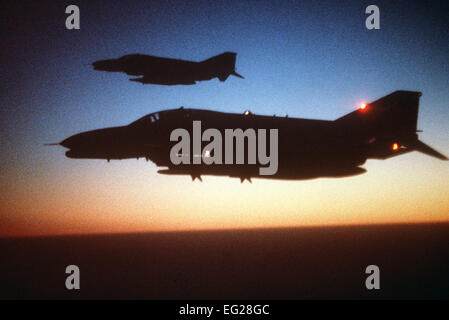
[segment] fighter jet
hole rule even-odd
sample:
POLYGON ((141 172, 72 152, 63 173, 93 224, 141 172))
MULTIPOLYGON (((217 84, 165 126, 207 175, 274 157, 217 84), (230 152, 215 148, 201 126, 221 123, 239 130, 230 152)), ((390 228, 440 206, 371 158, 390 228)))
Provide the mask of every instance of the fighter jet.
POLYGON ((95 70, 114 72, 123 72, 131 76, 140 76, 142 77, 128 79, 131 81, 138 82, 144 84, 175 85, 191 85, 196 83, 196 81, 202 81, 217 78, 223 82, 231 75, 244 78, 235 71, 236 53, 230 52, 226 52, 200 62, 187 61, 140 54, 131 54, 120 57, 122 58, 96 61, 92 65, 95 70))
MULTIPOLYGON (((76 134, 62 141, 58 144, 69 149, 66 153, 66 157, 81 159, 123 159, 144 157, 162 168, 157 172, 169 175, 190 175, 193 181, 203 175, 227 176, 239 178, 242 182, 254 178, 265 178, 294 180, 310 179, 322 177, 346 177, 365 173, 366 169, 361 167, 367 159, 386 159, 414 151, 418 151, 442 160, 448 160, 445 156, 419 140, 417 133, 417 121, 420 92, 406 91, 397 91, 370 103, 364 104, 355 110, 333 121, 257 115, 247 111, 242 114, 183 108, 167 110, 149 114, 130 124, 124 126, 100 129, 76 134), (226 136, 226 129, 235 132, 241 128, 246 145, 250 144, 251 134, 245 135, 249 129, 264 130, 266 138, 271 130, 277 129, 277 141, 270 135, 269 143, 265 147, 265 155, 274 150, 277 151, 277 167, 273 175, 261 175, 260 168, 268 164, 258 158, 256 163, 247 161, 230 163, 225 161, 211 163, 205 159, 229 152, 221 138, 226 136), (175 151, 175 155, 183 158, 186 162, 175 164, 173 160, 173 149, 180 141, 179 132, 188 132, 188 136, 194 140, 187 150, 175 151), (204 146, 212 141, 216 143, 213 153, 204 146), (203 134, 196 132, 199 123, 203 134), (272 148, 276 142, 278 149, 272 148), (218 140, 219 132, 222 136, 218 140)), ((229 160, 235 160, 237 152, 234 145, 229 160)), ((248 153, 245 158, 250 158, 249 146, 248 153)))

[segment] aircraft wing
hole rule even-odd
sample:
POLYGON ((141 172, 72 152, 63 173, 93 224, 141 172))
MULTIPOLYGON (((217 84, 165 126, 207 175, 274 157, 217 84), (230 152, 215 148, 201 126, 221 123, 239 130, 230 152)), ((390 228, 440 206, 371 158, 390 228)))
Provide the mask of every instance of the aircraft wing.
POLYGON ((144 76, 140 78, 130 78, 129 80, 134 82, 138 82, 144 84, 151 84, 170 85, 191 85, 196 84, 196 82, 191 80, 175 79, 159 79, 149 76, 144 76))

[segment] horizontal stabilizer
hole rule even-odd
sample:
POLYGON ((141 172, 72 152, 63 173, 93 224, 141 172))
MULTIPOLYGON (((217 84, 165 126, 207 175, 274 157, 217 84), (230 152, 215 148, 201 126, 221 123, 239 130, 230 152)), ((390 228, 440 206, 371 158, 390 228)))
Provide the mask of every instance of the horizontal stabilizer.
POLYGON ((237 77, 244 79, 244 77, 236 72, 234 70, 231 74, 237 77))
POLYGON ((421 152, 427 155, 443 160, 448 160, 448 158, 442 154, 432 148, 421 141, 419 140, 415 140, 412 144, 408 144, 408 147, 412 148, 417 151, 421 152))

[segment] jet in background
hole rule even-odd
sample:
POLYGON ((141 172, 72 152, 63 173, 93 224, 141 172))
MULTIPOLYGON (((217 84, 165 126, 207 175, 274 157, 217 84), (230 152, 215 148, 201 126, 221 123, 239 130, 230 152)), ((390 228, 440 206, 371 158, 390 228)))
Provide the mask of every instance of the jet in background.
POLYGON ((247 112, 240 114, 181 108, 152 113, 128 125, 79 133, 64 140, 58 144, 69 149, 65 155, 70 158, 89 159, 123 159, 144 157, 162 168, 158 173, 172 175, 189 175, 200 180, 202 175, 212 175, 236 177, 242 181, 249 180, 253 177, 283 179, 309 179, 321 177, 346 177, 363 173, 367 170, 361 167, 367 159, 386 159, 413 151, 418 151, 442 160, 447 158, 418 139, 417 121, 420 92, 404 91, 396 91, 373 102, 363 105, 358 109, 340 118, 332 121, 257 115, 247 112), (278 171, 273 176, 261 176, 258 171, 259 165, 237 164, 186 164, 174 165, 170 159, 170 151, 175 142, 170 141, 170 133, 177 128, 185 128, 192 135, 192 124, 193 120, 199 120, 203 129, 215 128, 222 132, 226 129, 246 128, 263 129, 278 129, 278 171))
POLYGON ((140 76, 142 77, 129 79, 130 81, 139 82, 143 84, 176 85, 191 85, 196 83, 196 81, 202 81, 217 78, 223 82, 231 75, 244 78, 235 71, 236 53, 230 52, 226 52, 200 62, 187 61, 140 54, 130 54, 117 59, 101 60, 97 61, 92 64, 95 70, 113 72, 123 72, 131 76, 140 76))

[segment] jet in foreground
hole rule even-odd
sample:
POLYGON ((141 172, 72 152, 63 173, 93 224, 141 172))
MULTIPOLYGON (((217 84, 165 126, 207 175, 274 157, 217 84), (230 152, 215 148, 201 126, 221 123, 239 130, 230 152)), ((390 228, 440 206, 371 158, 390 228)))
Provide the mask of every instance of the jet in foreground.
POLYGON ((220 81, 224 81, 231 75, 244 78, 235 71, 236 53, 230 52, 226 52, 200 62, 187 61, 140 54, 130 54, 117 59, 113 59, 96 61, 92 64, 95 70, 113 72, 123 72, 131 76, 139 76, 141 77, 128 79, 131 81, 138 82, 144 84, 175 85, 190 85, 194 84, 198 81, 209 80, 217 77, 220 81))
MULTIPOLYGON (((227 113, 204 110, 179 108, 150 114, 126 126, 108 128, 79 133, 64 140, 59 145, 69 149, 65 155, 70 158, 87 159, 103 159, 107 160, 145 157, 161 168, 158 173, 170 175, 189 175, 200 180, 202 175, 229 176, 251 181, 251 177, 282 179, 309 179, 321 177, 346 177, 364 173, 367 170, 361 167, 367 159, 386 159, 413 151, 418 151, 443 160, 447 158, 418 139, 417 122, 420 92, 404 91, 396 91, 373 102, 363 105, 358 109, 333 121, 317 120, 270 116, 255 115, 247 111, 243 114, 227 113), (173 164, 170 157, 170 151, 177 142, 169 140, 171 133, 178 128, 185 128, 194 139, 193 121, 201 121, 202 131, 215 127, 220 133, 228 129, 266 129, 266 133, 273 128, 278 129, 278 167, 274 175, 260 175, 259 169, 262 164, 205 164, 173 164)), ((195 157, 204 157, 211 156, 201 152, 195 155, 194 146, 188 151, 195 157)), ((265 150, 271 150, 268 145, 265 150)), ((203 141, 202 146, 208 143, 203 141)), ((225 150, 223 142, 223 155, 225 150)))

